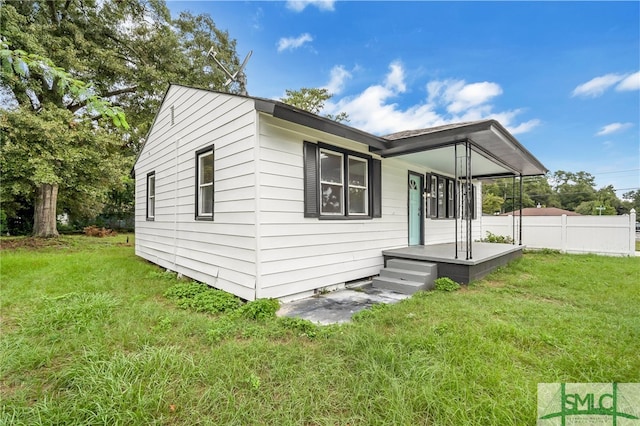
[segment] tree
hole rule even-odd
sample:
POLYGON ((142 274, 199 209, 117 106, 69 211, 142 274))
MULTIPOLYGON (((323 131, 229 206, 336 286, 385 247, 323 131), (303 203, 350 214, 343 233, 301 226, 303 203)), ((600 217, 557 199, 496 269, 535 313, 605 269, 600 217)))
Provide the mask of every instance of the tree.
POLYGON ((0 164, 4 180, 12 183, 2 187, 3 200, 8 195, 26 197, 35 190, 35 202, 33 234, 42 237, 57 236, 56 217, 59 186, 73 182, 68 195, 82 191, 90 193, 96 188, 95 179, 81 179, 91 167, 97 165, 100 175, 96 179, 103 180, 122 167, 103 167, 102 156, 110 152, 108 140, 115 140, 104 136, 102 128, 86 121, 50 101, 52 90, 59 97, 65 96, 84 100, 85 110, 101 117, 109 117, 116 127, 129 128, 122 110, 95 95, 89 86, 57 67, 48 58, 18 50, 11 50, 7 44, 2 42, 0 53, 3 77, 18 82, 26 82, 31 78, 41 80, 40 96, 33 90, 26 89, 23 93, 29 100, 30 106, 20 106, 16 111, 3 111, 0 117, 0 131, 2 138, 0 145, 0 164), (87 140, 93 140, 96 145, 88 149, 87 140))
POLYGON ((628 204, 629 212, 632 208, 636 210, 637 214, 640 214, 640 190, 633 190, 623 194, 623 198, 628 204))
POLYGON ((500 213, 502 209, 502 206, 504 202, 503 198, 499 196, 489 192, 483 195, 482 202, 482 213, 491 215, 493 214, 500 213))
POLYGON ((593 201, 585 201, 576 207, 575 212, 584 215, 617 215, 616 209, 607 203, 602 203, 599 201, 595 200, 593 201))
MULTIPOLYGON (((221 90, 226 77, 222 71, 212 66, 206 53, 213 45, 220 61, 231 71, 238 70, 239 61, 235 53, 235 43, 226 32, 218 30, 210 16, 184 13, 174 20, 162 0, 93 1, 60 0, 11 2, 0 0, 0 38, 9 45, 12 52, 30 52, 26 56, 47 57, 55 67, 25 71, 23 64, 3 62, 0 90, 9 109, 33 116, 25 125, 46 124, 35 115, 46 113, 55 120, 57 130, 50 129, 42 135, 55 135, 71 123, 77 123, 79 117, 91 118, 93 127, 100 130, 92 134, 84 124, 76 129, 85 139, 84 144, 98 150, 105 146, 105 138, 111 138, 110 146, 119 146, 128 163, 125 167, 109 168, 108 172, 124 173, 130 167, 143 142, 169 82, 174 82, 221 90), (131 126, 125 134, 114 127, 123 116, 116 113, 108 123, 91 102, 91 96, 110 101, 124 113, 131 126), (86 82, 84 95, 78 95, 66 81, 86 82), (69 78, 58 78, 56 72, 65 72, 69 78), (65 111, 74 115, 71 122, 65 111)), ((102 179, 98 176, 64 172, 69 187, 58 187, 61 203, 75 214, 96 214, 100 208, 105 187, 98 191, 82 190, 72 192, 71 188, 82 188, 82 179, 98 186, 117 182, 122 186, 123 179, 102 179)), ((19 191, 2 191, 2 205, 18 207, 21 199, 33 203, 35 211, 55 212, 58 203, 51 203, 55 189, 51 186, 50 197, 38 197, 37 186, 33 186, 27 196, 23 196, 27 179, 3 175, 3 187, 21 187, 19 191), (48 201, 51 208, 44 210, 40 204, 48 201)), ((55 148, 62 168, 69 163, 70 151, 55 148)), ((50 151, 35 150, 31 153, 41 160, 53 157, 50 151)), ((10 114, 4 120, 6 127, 15 124, 17 119, 10 114)), ((24 162, 22 169, 29 170, 29 158, 14 158, 24 162)), ((38 132, 25 130, 21 136, 35 137, 38 132)), ((117 151, 110 148, 101 153, 106 156, 117 151)), ((58 142, 50 142, 41 146, 51 148, 58 142)), ((36 138, 33 144, 42 143, 42 138, 36 138)), ((243 89, 236 85, 231 91, 243 89)))
POLYGON ((553 184, 553 188, 558 195, 562 208, 574 211, 578 205, 586 201, 593 201, 597 198, 595 187, 595 178, 589 173, 582 171, 576 173, 559 170, 554 173, 552 177, 553 184))
POLYGON ((0 130, 2 137, 0 166, 4 175, 12 184, 2 192, 17 196, 28 196, 35 191, 35 202, 33 236, 44 237, 57 236, 56 221, 58 194, 62 194, 68 203, 77 202, 77 211, 88 213, 95 205, 104 201, 108 188, 113 187, 125 169, 125 163, 118 141, 110 135, 108 130, 85 120, 79 120, 72 112, 45 104, 36 114, 26 108, 5 112, 0 117, 0 130))
MULTIPOLYGON (((299 90, 286 90, 286 96, 280 100, 285 103, 317 115, 321 113, 324 107, 326 101, 330 99, 333 95, 325 88, 302 88, 299 90)), ((347 113, 341 112, 336 116, 327 113, 326 117, 338 122, 348 122, 349 120, 347 113)))

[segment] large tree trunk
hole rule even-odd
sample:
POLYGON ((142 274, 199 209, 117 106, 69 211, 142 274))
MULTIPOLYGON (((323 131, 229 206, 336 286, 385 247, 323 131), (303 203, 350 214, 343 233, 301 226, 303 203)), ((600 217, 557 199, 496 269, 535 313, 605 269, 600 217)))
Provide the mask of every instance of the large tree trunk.
POLYGON ((43 238, 56 237, 59 235, 57 231, 56 212, 58 189, 58 184, 41 184, 37 189, 37 193, 34 214, 34 219, 33 236, 43 238))

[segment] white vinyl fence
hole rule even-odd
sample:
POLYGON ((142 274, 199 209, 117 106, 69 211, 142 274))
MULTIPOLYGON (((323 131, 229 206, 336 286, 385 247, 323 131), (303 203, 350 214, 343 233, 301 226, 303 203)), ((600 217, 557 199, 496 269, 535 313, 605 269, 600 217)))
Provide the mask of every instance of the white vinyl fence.
MULTIPOLYGON (((528 248, 537 249, 553 249, 568 253, 591 253, 618 256, 635 256, 635 230, 636 214, 633 210, 630 215, 612 216, 524 216, 522 222, 522 244, 528 248)), ((483 238, 487 237, 487 232, 497 235, 515 237, 516 245, 518 242, 520 221, 518 216, 483 216, 481 224, 483 238)))

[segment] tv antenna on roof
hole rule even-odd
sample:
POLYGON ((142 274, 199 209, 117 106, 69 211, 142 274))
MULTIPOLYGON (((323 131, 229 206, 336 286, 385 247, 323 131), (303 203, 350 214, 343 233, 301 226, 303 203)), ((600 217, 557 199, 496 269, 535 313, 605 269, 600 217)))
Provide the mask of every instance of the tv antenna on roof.
POLYGON ((241 65, 235 73, 231 73, 216 57, 217 53, 212 46, 207 53, 208 56, 211 56, 218 66, 224 73, 228 78, 223 85, 228 86, 233 82, 239 82, 241 90, 241 95, 247 96, 246 85, 246 77, 243 71, 248 61, 252 54, 252 50, 248 53, 241 65))

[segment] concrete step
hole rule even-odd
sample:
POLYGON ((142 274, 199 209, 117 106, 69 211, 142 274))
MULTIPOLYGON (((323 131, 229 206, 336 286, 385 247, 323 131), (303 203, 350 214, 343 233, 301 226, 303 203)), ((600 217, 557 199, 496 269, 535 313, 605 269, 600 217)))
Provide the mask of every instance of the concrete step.
POLYGON ((404 269, 399 269, 386 267, 380 271, 380 277, 387 278, 392 278, 409 281, 412 281, 420 283, 427 283, 432 275, 428 272, 415 271, 404 269))
POLYGON ((432 289, 434 286, 433 282, 429 283, 425 283, 385 277, 375 277, 372 281, 372 286, 375 288, 381 288, 405 294, 413 294, 419 291, 432 289))
POLYGON ((433 263, 403 259, 396 259, 387 260, 386 268, 397 269, 415 271, 430 273, 435 276, 437 276, 437 264, 433 263))

